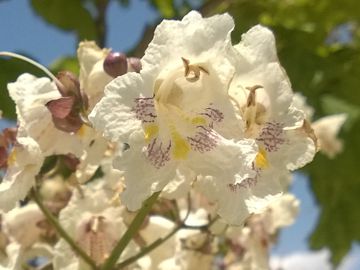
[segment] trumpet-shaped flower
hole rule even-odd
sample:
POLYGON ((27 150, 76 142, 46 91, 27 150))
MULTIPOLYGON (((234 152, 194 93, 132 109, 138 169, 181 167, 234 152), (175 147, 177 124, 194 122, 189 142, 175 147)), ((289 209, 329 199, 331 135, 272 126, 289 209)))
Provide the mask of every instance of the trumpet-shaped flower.
POLYGON ((257 213, 265 209, 268 203, 276 198, 282 191, 281 179, 287 177, 288 171, 300 168, 312 160, 316 151, 315 138, 309 129, 303 112, 293 104, 293 93, 287 76, 278 61, 276 53, 275 40, 273 34, 267 28, 257 25, 244 34, 240 43, 234 47, 236 55, 236 70, 230 85, 228 93, 232 101, 240 122, 244 137, 256 141, 258 152, 252 166, 255 175, 229 183, 215 177, 207 177, 198 183, 199 187, 214 201, 218 201, 219 214, 231 223, 239 224, 250 213, 257 213), (237 214, 241 208, 242 216, 237 214))
POLYGON ((142 69, 140 73, 128 73, 113 80, 105 89, 105 96, 95 107, 89 117, 95 128, 101 131, 109 140, 125 143, 126 146, 115 161, 115 166, 124 171, 126 189, 122 195, 122 200, 130 210, 137 210, 150 194, 161 189, 175 176, 176 170, 180 165, 192 170, 196 174, 216 176, 228 181, 236 176, 246 179, 252 172, 251 165, 256 156, 257 150, 253 140, 245 140, 242 136, 242 129, 227 93, 227 89, 235 71, 232 61, 234 57, 230 37, 230 33, 234 27, 232 18, 226 14, 203 19, 197 12, 191 12, 180 21, 164 20, 155 31, 154 37, 142 59, 142 69))

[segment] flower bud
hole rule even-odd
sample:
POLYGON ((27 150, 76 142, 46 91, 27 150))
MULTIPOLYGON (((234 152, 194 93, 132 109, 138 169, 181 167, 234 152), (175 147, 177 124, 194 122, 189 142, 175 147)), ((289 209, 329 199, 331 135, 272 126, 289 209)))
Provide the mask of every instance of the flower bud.
POLYGON ((130 57, 127 59, 128 65, 128 71, 131 72, 135 72, 139 73, 142 68, 141 62, 139 58, 134 57, 130 57))
POLYGON ((73 96, 67 96, 66 97, 62 97, 56 100, 52 100, 47 103, 46 106, 51 113, 53 117, 59 118, 62 119, 66 118, 71 112, 75 101, 73 96))
POLYGON ((70 114, 65 118, 57 118, 53 116, 53 118, 52 116, 53 122, 56 128, 62 131, 70 133, 75 132, 76 132, 82 127, 83 123, 83 122, 79 116, 74 116, 70 114))
POLYGON ((128 68, 127 59, 125 54, 117 52, 112 52, 107 55, 107 56, 104 61, 103 66, 104 69, 107 74, 115 78, 115 77, 120 76, 126 73, 128 68))
POLYGON ((75 96, 79 98, 80 98, 80 85, 79 81, 76 76, 72 73, 68 71, 62 71, 57 74, 57 77, 61 84, 57 84, 58 89, 60 93, 63 97, 68 96, 75 96))
POLYGON ((7 164, 7 158, 8 154, 6 148, 1 146, 0 147, 0 169, 5 168, 6 168, 7 164))

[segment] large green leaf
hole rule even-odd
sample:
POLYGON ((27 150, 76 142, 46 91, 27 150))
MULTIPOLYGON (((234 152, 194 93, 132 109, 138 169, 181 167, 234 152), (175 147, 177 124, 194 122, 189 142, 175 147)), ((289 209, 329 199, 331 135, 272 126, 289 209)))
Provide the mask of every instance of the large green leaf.
POLYGON ((176 11, 173 0, 151 0, 151 4, 158 10, 162 17, 166 18, 170 18, 175 17, 176 13, 176 11))
POLYGON ((59 28, 69 31, 75 31, 77 34, 80 40, 87 39, 91 40, 95 40, 96 36, 95 23, 90 13, 84 6, 81 0, 31 0, 32 6, 36 13, 39 15, 49 23, 54 25, 59 28))
POLYGON ((359 167, 359 161, 358 156, 360 152, 360 143, 359 139, 360 129, 360 121, 356 121, 351 129, 351 131, 344 136, 344 141, 345 151, 332 161, 319 153, 313 163, 308 166, 308 171, 312 179, 311 184, 321 208, 321 214, 317 226, 310 239, 311 248, 317 249, 328 247, 332 253, 332 261, 337 265, 348 252, 353 241, 360 241, 360 212, 357 208, 360 202, 359 196, 360 192, 360 177, 357 171, 359 167))
POLYGON ((76 57, 66 56, 67 57, 62 57, 54 61, 50 66, 50 68, 54 74, 56 74, 61 71, 69 71, 73 73, 78 75, 80 69, 78 61, 76 57))

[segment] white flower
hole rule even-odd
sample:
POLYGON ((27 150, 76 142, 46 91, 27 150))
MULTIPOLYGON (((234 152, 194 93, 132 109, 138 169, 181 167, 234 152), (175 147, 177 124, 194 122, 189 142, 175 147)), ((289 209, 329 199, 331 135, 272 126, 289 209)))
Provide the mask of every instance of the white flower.
MULTIPOLYGON (((159 216, 151 216, 148 221, 146 227, 139 232, 140 235, 147 245, 152 243, 161 238, 165 237, 175 227, 175 223, 163 217, 159 216)), ((159 246, 149 253, 145 259, 141 259, 138 263, 143 270, 159 270, 159 264, 163 262, 166 259, 173 257, 175 253, 175 241, 174 237, 172 237, 164 242, 159 246)))
POLYGON ((285 72, 278 61, 276 53, 275 40, 271 31, 264 27, 257 25, 244 34, 240 43, 234 47, 238 54, 239 62, 238 69, 230 86, 229 93, 233 100, 234 104, 245 123, 245 133, 247 138, 254 138, 259 146, 259 152, 262 157, 258 157, 256 167, 263 169, 264 167, 271 166, 293 170, 301 167, 308 163, 312 160, 315 153, 315 144, 302 127, 306 118, 304 112, 293 104, 293 94, 289 80, 285 72))
POLYGON ((89 127, 82 127, 77 133, 71 134, 59 130, 53 125, 51 114, 45 105, 49 101, 59 98, 60 94, 55 84, 47 78, 37 78, 29 74, 23 74, 18 78, 16 82, 8 84, 9 94, 16 104, 16 108, 18 123, 18 129, 16 138, 17 143, 10 157, 10 161, 4 181, 0 185, 0 207, 5 210, 8 210, 15 206, 16 201, 24 198, 29 190, 34 184, 35 178, 41 167, 44 158, 52 155, 67 154, 71 153, 78 157, 82 155, 84 151, 84 147, 90 142, 94 132, 89 127))
POLYGON ((342 141, 336 137, 344 124, 347 118, 347 114, 338 114, 322 117, 316 121, 312 122, 314 112, 313 108, 306 103, 306 98, 299 93, 295 93, 293 99, 293 103, 298 107, 305 111, 307 119, 311 124, 316 139, 318 150, 324 154, 329 158, 333 158, 342 151, 343 145, 342 141))
POLYGON ((233 182, 227 182, 220 178, 214 177, 205 177, 197 183, 201 190, 218 203, 218 214, 231 223, 240 225, 249 213, 260 212, 265 209, 269 203, 280 195, 283 189, 281 179, 287 177, 289 170, 294 170, 303 166, 313 159, 316 149, 313 139, 309 136, 305 127, 305 114, 293 104, 293 93, 287 75, 279 63, 277 57, 274 37, 271 31, 259 25, 252 28, 243 36, 239 44, 234 46, 236 54, 234 61, 236 69, 228 92, 238 116, 238 121, 246 138, 255 140, 258 147, 258 152, 252 166, 254 175, 248 177, 235 178, 233 182))
POLYGON ((91 41, 80 42, 77 52, 77 54, 80 66, 80 74, 79 79, 82 90, 88 95, 89 99, 89 107, 92 108, 100 99, 104 94, 104 89, 107 83, 109 83, 113 78, 106 73, 103 68, 103 63, 106 57, 110 53, 110 49, 101 49, 97 46, 95 42, 91 41))
MULTIPOLYGON (((66 231, 89 256, 99 265, 104 262, 121 236, 127 230, 122 217, 124 208, 120 207, 115 207, 111 205, 112 197, 112 192, 104 187, 102 178, 94 183, 90 183, 84 190, 82 195, 79 191, 75 191, 73 196, 66 207, 60 213, 59 220, 61 224, 66 231)), ((87 264, 74 255, 69 245, 64 240, 60 240, 55 246, 54 269, 88 269, 87 264)), ((132 248, 133 244, 131 243, 120 260, 122 260, 128 256, 128 250, 132 248)))
POLYGON ((37 78, 29 74, 23 74, 18 78, 16 82, 8 84, 9 94, 16 104, 16 108, 18 123, 19 124, 17 137, 30 137, 38 143, 42 153, 44 156, 73 153, 77 156, 81 155, 83 150, 82 139, 82 129, 76 134, 70 134, 59 130, 53 125, 51 114, 45 105, 50 101, 60 98, 61 96, 55 84, 47 78, 37 78))
POLYGON ((234 227, 230 227, 227 233, 227 237, 231 243, 229 246, 231 251, 225 256, 224 263, 229 269, 234 270, 264 270, 269 269, 269 254, 271 246, 273 243, 273 237, 280 228, 287 226, 293 223, 298 212, 299 202, 292 194, 286 194, 271 203, 265 212, 250 217, 245 227, 244 228, 234 227))
POLYGON ((337 115, 332 115, 321 118, 312 123, 312 127, 318 140, 319 150, 330 158, 334 158, 337 154, 341 152, 343 147, 343 144, 341 140, 337 138, 338 133, 345 122, 347 118, 346 114, 335 114, 337 115))
POLYGON ((230 33, 234 26, 232 18, 226 14, 203 19, 197 12, 191 12, 180 21, 164 20, 155 31, 154 38, 142 59, 142 69, 140 74, 128 73, 113 80, 105 89, 105 97, 96 105, 89 118, 96 128, 112 141, 125 143, 129 148, 121 154, 115 162, 115 167, 125 171, 126 190, 122 195, 122 200, 130 210, 138 210, 143 200, 150 196, 153 192, 161 190, 175 176, 176 168, 181 165, 193 170, 195 174, 216 175, 225 179, 232 179, 236 173, 243 178, 251 171, 251 164, 257 152, 252 141, 245 140, 233 141, 234 137, 241 138, 241 128, 227 94, 227 89, 234 72, 234 68, 231 62, 233 55, 231 47, 230 33))
MULTIPOLYGON (((203 270, 212 269, 214 256, 217 251, 216 245, 217 243, 209 231, 205 231, 186 229, 180 229, 175 235, 173 244, 175 247, 175 252, 172 257, 165 260, 160 264, 158 269, 164 270, 167 269, 182 270, 205 269, 203 270)), ((203 226, 208 224, 207 212, 203 209, 198 209, 196 212, 190 213, 186 221, 186 225, 193 226, 203 226)))
POLYGON ((50 245, 40 242, 44 236, 48 236, 49 231, 46 229, 45 218, 37 205, 30 203, 25 206, 16 208, 9 212, 0 216, 0 269, 15 270, 20 270, 24 268, 24 266, 28 264, 29 260, 33 259, 37 257, 42 257, 51 260, 53 250, 50 245))
POLYGON ((5 175, 0 184, 0 209, 7 211, 15 207, 16 203, 20 200, 24 199, 30 189, 35 183, 35 178, 41 167, 43 160, 43 156, 37 143, 31 137, 25 137, 21 138, 17 138, 17 143, 12 150, 8 158, 8 167, 5 175))
POLYGON ((41 222, 45 222, 45 218, 43 214, 37 205, 33 203, 30 203, 23 207, 18 207, 13 209, 5 215, 4 226, 5 226, 9 236, 23 247, 28 248, 41 239, 39 238, 45 233, 41 226, 41 222))

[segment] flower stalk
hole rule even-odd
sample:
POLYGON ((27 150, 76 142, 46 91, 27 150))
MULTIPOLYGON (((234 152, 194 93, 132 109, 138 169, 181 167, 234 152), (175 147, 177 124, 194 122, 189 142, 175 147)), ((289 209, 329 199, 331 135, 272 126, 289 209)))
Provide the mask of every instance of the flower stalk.
POLYGON ((161 191, 155 193, 144 202, 143 207, 139 211, 125 233, 119 241, 113 250, 111 254, 102 267, 101 270, 111 270, 114 266, 124 250, 128 244, 133 238, 133 237, 138 231, 142 225, 144 220, 152 208, 157 199, 161 192, 161 191))
POLYGON ((94 262, 86 253, 82 248, 78 246, 68 233, 64 230, 60 224, 54 216, 47 208, 43 203, 40 197, 40 196, 35 188, 32 188, 31 192, 31 196, 39 207, 42 212, 51 225, 52 225, 60 236, 71 246, 75 253, 81 257, 91 268, 91 269, 96 270, 97 268, 96 264, 94 262))

